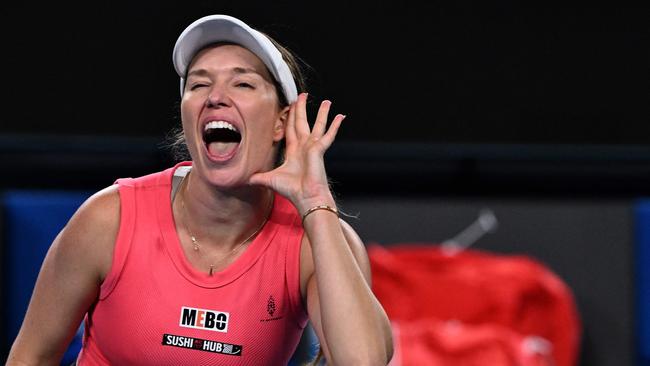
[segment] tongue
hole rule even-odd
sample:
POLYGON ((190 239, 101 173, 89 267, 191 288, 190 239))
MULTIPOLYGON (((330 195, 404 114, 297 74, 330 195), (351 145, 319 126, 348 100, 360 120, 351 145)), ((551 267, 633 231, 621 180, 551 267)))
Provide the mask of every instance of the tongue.
POLYGON ((232 154, 238 146, 238 142, 213 142, 208 145, 208 149, 211 155, 220 157, 224 157, 232 154))

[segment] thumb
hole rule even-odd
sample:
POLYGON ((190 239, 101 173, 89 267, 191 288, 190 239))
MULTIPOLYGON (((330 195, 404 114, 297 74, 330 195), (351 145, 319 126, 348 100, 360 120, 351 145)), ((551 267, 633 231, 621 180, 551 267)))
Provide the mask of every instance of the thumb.
POLYGON ((251 185, 259 185, 264 186, 270 188, 272 188, 272 174, 269 173, 271 172, 266 172, 262 173, 254 173, 249 179, 248 184, 251 185))

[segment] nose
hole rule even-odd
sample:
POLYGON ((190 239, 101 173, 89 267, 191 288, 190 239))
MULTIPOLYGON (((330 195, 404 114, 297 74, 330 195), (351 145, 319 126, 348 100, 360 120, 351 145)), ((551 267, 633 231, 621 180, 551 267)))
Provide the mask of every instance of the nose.
POLYGON ((207 96, 205 103, 206 103, 206 107, 210 108, 214 108, 225 107, 230 105, 230 100, 227 94, 223 89, 214 87, 209 91, 211 92, 207 96))

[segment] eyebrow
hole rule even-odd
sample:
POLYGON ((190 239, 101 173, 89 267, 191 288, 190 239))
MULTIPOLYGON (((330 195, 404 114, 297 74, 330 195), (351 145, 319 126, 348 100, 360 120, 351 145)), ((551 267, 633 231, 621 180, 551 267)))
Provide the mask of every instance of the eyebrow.
MULTIPOLYGON (((254 69, 253 68, 235 67, 229 70, 229 72, 233 74, 256 74, 262 77, 262 75, 254 69)), ((187 76, 188 78, 191 76, 205 76, 209 74, 207 70, 205 69, 197 69, 190 71, 187 76)))

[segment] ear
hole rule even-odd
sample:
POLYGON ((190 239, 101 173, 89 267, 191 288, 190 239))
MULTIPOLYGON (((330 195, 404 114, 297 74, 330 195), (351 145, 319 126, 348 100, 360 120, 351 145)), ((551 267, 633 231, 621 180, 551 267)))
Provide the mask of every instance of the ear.
POLYGON ((289 114, 290 106, 285 106, 280 112, 274 124, 273 134, 273 138, 274 142, 279 142, 284 138, 285 134, 285 129, 287 122, 289 114))

